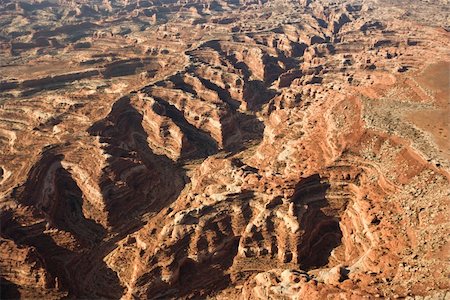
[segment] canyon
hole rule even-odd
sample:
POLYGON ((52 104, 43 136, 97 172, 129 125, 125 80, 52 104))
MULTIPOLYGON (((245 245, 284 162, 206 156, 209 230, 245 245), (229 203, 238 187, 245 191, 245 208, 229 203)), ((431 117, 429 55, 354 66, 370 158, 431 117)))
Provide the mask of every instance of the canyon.
POLYGON ((0 299, 450 299, 450 221, 450 10, 448 0, 188 0, 31 0, 0 0, 0 299))

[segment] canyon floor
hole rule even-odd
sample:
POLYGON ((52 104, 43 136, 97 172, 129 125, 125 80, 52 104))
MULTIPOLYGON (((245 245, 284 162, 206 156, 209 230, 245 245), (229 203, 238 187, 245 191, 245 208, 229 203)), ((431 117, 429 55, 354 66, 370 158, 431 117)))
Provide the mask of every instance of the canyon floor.
POLYGON ((0 299, 450 299, 450 107, 450 8, 448 0, 187 0, 71 0, 4 0, 0 2, 0 299))

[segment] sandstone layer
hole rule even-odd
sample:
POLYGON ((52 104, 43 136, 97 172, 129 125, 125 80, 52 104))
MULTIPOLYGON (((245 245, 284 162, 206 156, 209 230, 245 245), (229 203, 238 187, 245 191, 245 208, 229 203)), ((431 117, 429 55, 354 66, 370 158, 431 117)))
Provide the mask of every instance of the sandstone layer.
POLYGON ((201 0, 0 1, 0 255, 1 299, 371 299, 376 298, 449 299, 450 115, 450 27, 448 1, 329 0, 201 0))

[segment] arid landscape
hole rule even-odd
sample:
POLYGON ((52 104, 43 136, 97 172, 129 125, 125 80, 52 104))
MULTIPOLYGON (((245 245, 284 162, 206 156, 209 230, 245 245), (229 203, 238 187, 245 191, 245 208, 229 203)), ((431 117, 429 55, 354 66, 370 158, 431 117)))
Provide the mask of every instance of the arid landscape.
POLYGON ((139 0, 0 0, 0 299, 398 299, 450 299, 450 1, 446 0, 139 0))

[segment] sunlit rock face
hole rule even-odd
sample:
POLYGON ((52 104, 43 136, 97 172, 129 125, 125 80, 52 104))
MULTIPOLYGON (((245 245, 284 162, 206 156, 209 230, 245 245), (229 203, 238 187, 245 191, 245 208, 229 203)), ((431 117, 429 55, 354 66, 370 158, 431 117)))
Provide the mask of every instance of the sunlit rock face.
POLYGON ((1 299, 181 299, 370 299, 374 298, 441 299, 448 297, 448 233, 450 158, 448 115, 450 66, 447 1, 233 1, 8 1, 0 2, 0 254, 1 299))

